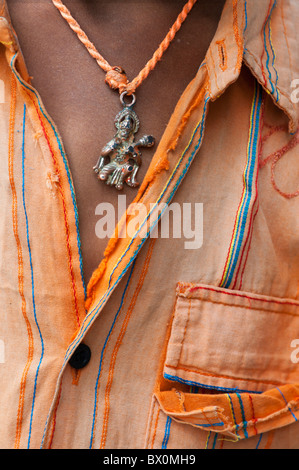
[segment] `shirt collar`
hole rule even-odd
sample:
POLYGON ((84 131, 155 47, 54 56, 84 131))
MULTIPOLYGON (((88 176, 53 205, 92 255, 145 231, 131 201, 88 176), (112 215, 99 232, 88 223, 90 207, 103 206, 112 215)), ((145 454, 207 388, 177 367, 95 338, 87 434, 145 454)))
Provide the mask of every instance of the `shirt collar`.
POLYGON ((0 4, 0 44, 4 45, 6 49, 6 56, 9 63, 13 55, 17 53, 17 67, 19 72, 24 80, 29 83, 30 79, 24 59, 20 49, 17 36, 12 26, 6 2, 6 0, 3 0, 0 4))

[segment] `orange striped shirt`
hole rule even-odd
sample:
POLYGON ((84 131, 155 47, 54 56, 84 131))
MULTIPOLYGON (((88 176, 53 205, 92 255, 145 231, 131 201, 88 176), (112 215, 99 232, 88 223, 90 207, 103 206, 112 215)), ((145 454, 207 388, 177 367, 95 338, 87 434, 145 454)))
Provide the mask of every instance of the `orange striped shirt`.
MULTIPOLYGON (((299 18, 299 6, 288 0, 227 0, 216 34, 196 75, 182 95, 173 113, 136 198, 145 208, 144 218, 134 232, 122 238, 116 232, 109 242, 104 258, 86 289, 83 282, 78 215, 73 180, 58 129, 42 103, 39 93, 31 84, 18 43, 6 13, 0 19, 0 218, 1 222, 0 241, 0 448, 145 448, 149 449, 208 448, 298 448, 299 388, 299 297, 298 99, 296 78, 299 74, 296 28, 299 18), (152 229, 164 221, 165 209, 171 202, 203 206, 203 244, 197 249, 186 249, 184 237, 152 238, 152 229), (70 360, 79 351, 77 360, 85 366, 78 370, 70 360)), ((135 217, 129 210, 119 224, 128 227, 135 217)))

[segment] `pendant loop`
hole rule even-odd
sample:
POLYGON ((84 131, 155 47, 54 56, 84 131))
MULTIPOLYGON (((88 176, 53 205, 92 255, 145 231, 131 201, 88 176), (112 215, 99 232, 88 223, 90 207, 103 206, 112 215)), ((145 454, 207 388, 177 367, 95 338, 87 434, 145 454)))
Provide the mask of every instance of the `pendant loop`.
POLYGON ((136 97, 134 93, 133 93, 130 95, 128 95, 128 93, 129 92, 125 91, 120 94, 120 98, 121 104, 125 107, 131 107, 135 104, 136 100, 136 97), (127 96, 128 96, 132 97, 132 101, 129 104, 125 102, 124 97, 127 96))

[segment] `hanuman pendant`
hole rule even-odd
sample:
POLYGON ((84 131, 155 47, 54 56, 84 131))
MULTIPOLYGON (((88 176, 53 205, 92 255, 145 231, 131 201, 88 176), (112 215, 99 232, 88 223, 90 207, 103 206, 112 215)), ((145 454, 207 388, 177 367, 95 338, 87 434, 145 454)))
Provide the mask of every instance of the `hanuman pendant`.
POLYGON ((121 190, 125 183, 131 187, 137 187, 139 184, 136 179, 137 173, 142 163, 140 147, 152 147, 155 143, 154 137, 150 135, 145 135, 135 142, 135 135, 138 131, 140 126, 139 118, 133 109, 136 99, 134 94, 132 94, 132 102, 128 106, 124 101, 125 92, 120 95, 121 102, 124 107, 116 116, 114 121, 117 131, 113 139, 108 142, 103 148, 97 163, 93 168, 99 180, 106 182, 107 185, 114 186, 117 190, 121 190))

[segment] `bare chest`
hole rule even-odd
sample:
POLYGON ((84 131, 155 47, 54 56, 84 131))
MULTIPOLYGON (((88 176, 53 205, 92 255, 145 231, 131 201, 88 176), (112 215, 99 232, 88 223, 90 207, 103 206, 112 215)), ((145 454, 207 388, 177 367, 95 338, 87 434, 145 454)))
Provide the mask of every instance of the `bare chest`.
MULTIPOLYGON (((117 136, 114 120, 123 107, 120 102, 118 92, 112 90, 104 83, 105 75, 60 15, 50 0, 42 0, 38 2, 9 0, 8 6, 33 84, 39 92, 47 110, 59 129, 68 158, 76 192, 79 215, 85 277, 87 282, 101 259, 108 240, 96 235, 95 227, 97 221, 96 208, 99 203, 106 202, 117 208, 119 191, 112 185, 107 185, 112 172, 99 178, 95 166, 101 172, 107 160, 100 162, 101 154, 113 143, 118 159, 113 159, 115 165, 123 166, 119 160, 129 153, 119 150, 128 144, 115 142, 117 136)), ((136 92, 137 101, 134 107, 140 121, 138 132, 134 135, 135 143, 144 136, 154 136, 156 142, 145 142, 137 148, 138 173, 132 174, 131 184, 120 184, 121 194, 126 195, 127 206, 136 195, 136 188, 145 175, 153 154, 177 102, 185 88, 195 75, 204 57, 216 29, 225 0, 214 0, 212 10, 210 1, 198 1, 162 59, 136 92)), ((77 0, 67 0, 66 4, 87 34, 110 64, 124 67, 129 80, 133 79, 149 60, 175 20, 185 2, 180 0, 163 2, 159 0, 140 1, 84 2, 77 0)))

